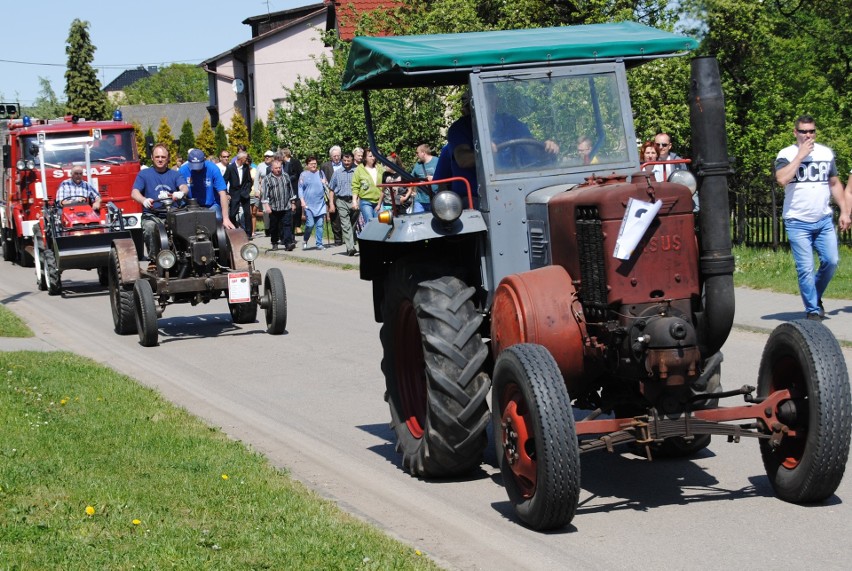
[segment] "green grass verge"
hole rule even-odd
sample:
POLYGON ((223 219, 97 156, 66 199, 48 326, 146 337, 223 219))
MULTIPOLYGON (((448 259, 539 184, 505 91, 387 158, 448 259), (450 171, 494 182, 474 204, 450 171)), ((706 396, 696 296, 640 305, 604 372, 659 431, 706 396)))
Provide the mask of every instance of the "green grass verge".
POLYGON ((0 567, 15 569, 429 569, 438 568, 421 554, 348 515, 270 466, 266 460, 130 379, 89 360, 68 353, 0 352, 0 506, 0 567))
MULTIPOLYGON (((795 267, 791 253, 786 250, 756 249, 739 246, 732 248, 736 259, 736 269, 734 277, 735 285, 757 289, 765 289, 782 293, 798 295, 798 284, 795 267)), ((852 299, 852 248, 841 245, 839 254, 840 260, 839 266, 825 293, 825 298, 852 299)), ((815 258, 815 267, 819 263, 815 258)))
POLYGON ((1 304, 0 305, 0 337, 19 337, 21 338, 33 336, 33 332, 18 316, 1 304))

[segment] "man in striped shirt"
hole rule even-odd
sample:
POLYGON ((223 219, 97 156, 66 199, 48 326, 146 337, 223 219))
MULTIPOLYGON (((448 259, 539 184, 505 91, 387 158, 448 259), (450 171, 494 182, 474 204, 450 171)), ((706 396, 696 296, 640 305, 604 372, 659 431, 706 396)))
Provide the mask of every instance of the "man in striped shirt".
POLYGON ((277 250, 281 242, 287 251, 292 251, 295 247, 292 225, 292 214, 295 209, 295 197, 291 186, 289 177, 283 174, 282 162, 275 158, 271 164, 269 173, 262 179, 261 200, 264 212, 269 215, 272 250, 277 250))
POLYGON ((71 178, 63 181, 60 185, 57 191, 55 201, 57 206, 66 206, 78 204, 91 204, 93 210, 99 210, 100 206, 101 198, 98 192, 87 181, 83 180, 84 171, 82 166, 73 166, 71 173, 71 178))

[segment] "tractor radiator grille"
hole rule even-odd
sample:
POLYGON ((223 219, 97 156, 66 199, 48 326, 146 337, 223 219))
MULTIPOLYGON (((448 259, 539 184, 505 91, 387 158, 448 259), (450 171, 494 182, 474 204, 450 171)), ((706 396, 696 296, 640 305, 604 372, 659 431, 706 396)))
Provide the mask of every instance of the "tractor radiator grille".
POLYGON ((531 269, 535 269, 547 266, 550 262, 549 247, 549 242, 545 225, 543 221, 530 219, 529 225, 530 259, 531 265, 531 269))
POLYGON ((581 275, 579 276, 581 283, 579 292, 586 319, 590 321, 601 321, 606 319, 607 297, 607 286, 604 259, 602 225, 596 206, 577 207, 576 214, 577 236, 581 275))

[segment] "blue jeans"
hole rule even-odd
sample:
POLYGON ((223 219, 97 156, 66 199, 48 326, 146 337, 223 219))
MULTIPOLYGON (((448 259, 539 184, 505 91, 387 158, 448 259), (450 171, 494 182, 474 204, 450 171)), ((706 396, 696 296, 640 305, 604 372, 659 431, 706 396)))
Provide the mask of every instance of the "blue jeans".
POLYGON ((837 268, 839 259, 837 238, 832 217, 829 215, 818 221, 809 223, 794 219, 785 219, 786 230, 796 267, 800 292, 805 308, 806 313, 819 313, 822 296, 837 268), (815 249, 821 263, 815 274, 813 268, 813 253, 815 249))
POLYGON ((359 202, 359 207, 360 211, 365 223, 367 223, 376 217, 376 209, 377 203, 372 203, 362 199, 359 202))
POLYGON ((216 218, 219 222, 223 220, 221 206, 219 203, 215 203, 208 207, 208 208, 216 213, 216 218))
POLYGON ((431 203, 422 203, 415 201, 413 204, 413 208, 412 213, 421 213, 426 212, 431 210, 431 203))
POLYGON ((325 214, 315 215, 311 210, 306 208, 304 211, 306 219, 305 223, 304 242, 308 244, 312 230, 316 225, 316 246, 319 247, 323 245, 323 231, 325 214))

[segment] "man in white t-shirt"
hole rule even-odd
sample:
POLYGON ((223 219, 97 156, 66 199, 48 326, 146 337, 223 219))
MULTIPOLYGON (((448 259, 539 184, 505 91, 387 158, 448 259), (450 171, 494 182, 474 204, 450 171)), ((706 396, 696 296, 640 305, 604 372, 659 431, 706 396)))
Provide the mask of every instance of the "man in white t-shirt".
POLYGON ((805 308, 807 319, 821 321, 825 316, 822 301, 822 296, 836 270, 838 262, 838 243, 829 201, 832 196, 840 208, 839 225, 842 231, 850 228, 850 210, 852 206, 852 185, 845 191, 838 177, 833 150, 815 142, 816 127, 814 117, 803 115, 796 119, 794 133, 797 143, 780 150, 775 162, 775 179, 785 190, 783 214, 787 235, 796 266, 800 292, 805 308), (815 274, 813 267, 813 253, 815 249, 820 260, 820 265, 815 274))

